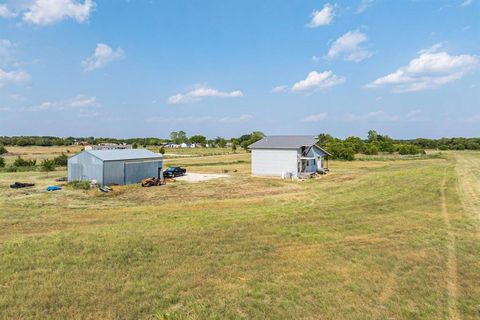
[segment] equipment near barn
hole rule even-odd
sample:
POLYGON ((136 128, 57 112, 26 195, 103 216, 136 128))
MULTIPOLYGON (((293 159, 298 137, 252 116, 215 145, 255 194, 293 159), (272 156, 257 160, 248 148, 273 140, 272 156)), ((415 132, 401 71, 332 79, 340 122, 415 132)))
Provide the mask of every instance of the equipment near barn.
POLYGON ((161 180, 163 179, 153 177, 151 178, 147 178, 143 180, 142 181, 141 183, 142 187, 148 187, 164 185, 165 183, 166 182, 161 180))

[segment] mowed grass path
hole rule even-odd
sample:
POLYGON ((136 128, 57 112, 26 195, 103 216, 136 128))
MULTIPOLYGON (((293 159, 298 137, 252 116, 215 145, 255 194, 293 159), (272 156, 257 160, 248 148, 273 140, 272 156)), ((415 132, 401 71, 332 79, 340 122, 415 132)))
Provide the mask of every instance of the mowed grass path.
POLYGON ((0 179, 0 318, 69 318, 250 319, 254 318, 285 319, 295 318, 322 319, 478 319, 480 303, 480 218, 478 209, 480 196, 480 153, 453 153, 446 159, 376 162, 331 162, 331 175, 313 181, 295 182, 249 177, 247 155, 232 155, 170 160, 176 164, 186 163, 190 171, 217 172, 227 169, 232 173, 231 178, 199 184, 173 183, 158 188, 118 187, 113 194, 67 190, 46 194, 41 188, 65 172, 58 172, 47 179, 43 173, 1 173, 0 179), (39 185, 32 190, 10 190, 7 185, 15 180, 33 180, 39 185))

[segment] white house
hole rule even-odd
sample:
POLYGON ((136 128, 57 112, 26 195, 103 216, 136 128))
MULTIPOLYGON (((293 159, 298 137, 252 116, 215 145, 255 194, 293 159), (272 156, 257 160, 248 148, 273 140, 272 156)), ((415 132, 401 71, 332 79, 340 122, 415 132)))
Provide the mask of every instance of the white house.
POLYGON ((316 144, 317 140, 315 136, 305 136, 267 136, 249 146, 251 153, 251 163, 252 175, 263 176, 274 176, 287 177, 285 176, 299 177, 306 174, 310 174, 327 168, 326 156, 330 154, 316 144))

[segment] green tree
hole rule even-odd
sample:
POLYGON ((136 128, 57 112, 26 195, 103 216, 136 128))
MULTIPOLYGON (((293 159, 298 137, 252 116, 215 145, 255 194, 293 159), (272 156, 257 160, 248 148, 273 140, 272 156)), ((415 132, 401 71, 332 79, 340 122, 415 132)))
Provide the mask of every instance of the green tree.
POLYGON ((395 149, 393 141, 387 136, 383 137, 385 138, 384 141, 379 142, 379 151, 383 152, 392 153, 396 150, 395 149))
POLYGON ((217 137, 214 141, 214 144, 218 146, 219 147, 223 148, 225 147, 227 142, 226 139, 225 139, 221 137, 217 137))
POLYGON ((165 148, 163 146, 159 149, 159 153, 163 155, 165 154, 165 148))
POLYGON ((47 177, 48 177, 48 173, 55 170, 55 161, 46 159, 41 162, 41 166, 40 166, 42 171, 47 173, 47 177))
POLYGON ((365 146, 365 144, 363 140, 361 138, 352 136, 347 138, 346 138, 344 142, 353 149, 355 153, 361 153, 363 150, 365 146))
POLYGON ((255 131, 251 133, 251 137, 250 139, 251 143, 257 142, 258 141, 265 137, 265 134, 263 132, 259 131, 255 131))
MULTIPOLYGON (((262 139, 265 135, 263 132, 257 131, 252 132, 252 133, 244 135, 237 139, 235 139, 241 147, 247 151, 248 151, 248 146, 262 139)), ((234 139, 232 139, 232 143, 234 143, 234 139)))
POLYGON ((367 138, 369 143, 370 142, 376 142, 379 138, 379 134, 374 130, 369 130, 368 133, 367 138))
POLYGON ((68 162, 68 156, 66 154, 62 153, 61 155, 54 158, 53 160, 55 164, 55 165, 60 166, 67 166, 68 162))
POLYGON ((138 147, 137 143, 133 143, 132 145, 132 149, 137 149, 138 147))
POLYGON ((415 145, 411 144, 399 144, 401 145, 397 145, 398 153, 401 155, 413 155, 425 153, 425 151, 419 147, 415 145))
POLYGON ((19 137, 21 138, 17 139, 16 144, 19 146, 27 146, 35 144, 29 139, 25 137, 19 137))
POLYGON ((355 153, 353 149, 351 147, 340 141, 332 141, 325 146, 325 148, 328 152, 332 154, 332 158, 341 160, 352 161, 355 159, 355 153))
POLYGON ((369 155, 377 155, 379 151, 379 149, 376 143, 367 143, 365 146, 364 150, 364 154, 369 155))
POLYGON ((21 158, 23 157, 18 156, 15 160, 13 165, 16 167, 31 167, 36 165, 36 160, 28 160, 21 158))
POLYGON ((170 133, 170 139, 173 143, 178 144, 180 144, 188 141, 188 139, 185 131, 182 130, 177 132, 175 131, 170 133))
POLYGON ((4 168, 5 166, 5 159, 2 157, 0 157, 0 168, 4 168))
POLYGON ((8 153, 8 150, 2 145, 0 145, 0 155, 8 153))
POLYGON ((190 137, 190 142, 195 144, 197 143, 202 145, 202 146, 206 144, 207 138, 205 136, 201 135, 194 135, 190 137))
POLYGON ((328 143, 337 140, 334 137, 329 134, 323 133, 322 133, 318 135, 318 142, 317 140, 318 145, 323 147, 324 146, 328 143))

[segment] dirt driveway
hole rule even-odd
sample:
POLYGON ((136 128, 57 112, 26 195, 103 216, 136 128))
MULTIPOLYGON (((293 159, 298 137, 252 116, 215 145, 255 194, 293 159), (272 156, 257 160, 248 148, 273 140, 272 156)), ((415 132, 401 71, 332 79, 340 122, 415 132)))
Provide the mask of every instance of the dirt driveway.
POLYGON ((225 174, 216 174, 196 173, 188 173, 184 176, 180 177, 176 177, 175 180, 180 181, 184 181, 192 183, 195 183, 215 179, 229 177, 229 175, 225 174))

